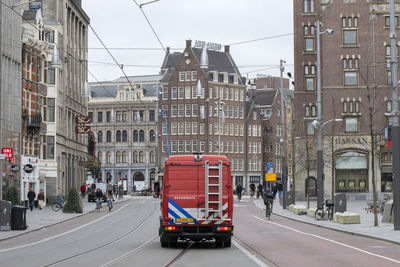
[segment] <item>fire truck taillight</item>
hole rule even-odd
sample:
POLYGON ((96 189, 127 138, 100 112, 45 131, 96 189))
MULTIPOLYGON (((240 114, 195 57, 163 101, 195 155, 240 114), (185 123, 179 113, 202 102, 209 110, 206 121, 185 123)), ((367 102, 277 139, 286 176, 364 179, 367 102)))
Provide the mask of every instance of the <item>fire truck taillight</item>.
POLYGON ((232 229, 232 227, 228 226, 224 226, 220 227, 217 227, 217 230, 220 231, 231 231, 232 229))
POLYGON ((165 231, 174 231, 179 230, 179 227, 173 226, 165 226, 164 230, 165 228, 165 231))

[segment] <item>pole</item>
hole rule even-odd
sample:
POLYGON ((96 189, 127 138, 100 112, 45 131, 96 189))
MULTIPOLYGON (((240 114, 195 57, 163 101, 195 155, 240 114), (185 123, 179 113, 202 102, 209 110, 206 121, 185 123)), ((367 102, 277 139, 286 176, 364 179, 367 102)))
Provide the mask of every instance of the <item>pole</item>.
POLYGON ((317 131, 317 207, 322 209, 322 205, 324 196, 324 188, 323 181, 324 183, 323 172, 323 162, 322 139, 322 129, 321 125, 322 121, 322 113, 321 90, 321 66, 320 43, 320 34, 321 34, 320 30, 321 22, 317 20, 317 32, 316 36, 317 50, 317 119, 320 124, 317 131))
POLYGON ((284 70, 283 63, 285 63, 285 61, 281 59, 280 62, 280 83, 281 105, 281 112, 282 126, 281 137, 283 141, 282 144, 282 179, 283 199, 282 203, 283 205, 283 209, 286 209, 287 205, 286 201, 287 197, 287 171, 286 150, 286 114, 284 105, 283 86, 283 74, 284 70))
POLYGON ((221 140, 220 142, 221 136, 221 100, 218 99, 218 112, 217 110, 218 118, 218 155, 220 155, 220 150, 221 150, 220 146, 221 140))
MULTIPOLYGON (((3 72, 2 67, 2 63, 3 53, 2 55, 3 49, 3 16, 3 5, 0 5, 0 74, 3 72)), ((3 129, 2 125, 3 117, 2 119, 3 113, 2 111, 1 113, 2 107, 2 89, 3 91, 2 85, 2 81, 1 76, 3 75, 0 75, 0 150, 2 147, 2 135, 3 129)), ((3 188, 2 189, 3 179, 3 161, 4 160, 0 159, 0 200, 2 200, 3 188)))
POLYGON ((398 102, 398 70, 397 47, 397 40, 395 28, 395 5, 394 0, 390 0, 390 36, 391 58, 391 63, 392 93, 392 148, 393 184, 393 201, 394 230, 400 230, 400 163, 399 165, 400 157, 400 135, 398 102))

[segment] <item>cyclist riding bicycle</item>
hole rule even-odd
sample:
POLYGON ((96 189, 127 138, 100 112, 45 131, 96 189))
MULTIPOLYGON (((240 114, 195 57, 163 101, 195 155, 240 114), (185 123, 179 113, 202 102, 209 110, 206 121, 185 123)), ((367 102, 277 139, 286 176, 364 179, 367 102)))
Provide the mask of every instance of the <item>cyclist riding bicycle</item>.
POLYGON ((263 185, 260 183, 257 187, 257 199, 259 199, 259 198, 262 194, 263 189, 263 185))
POLYGON ((113 189, 110 185, 110 187, 108 187, 106 193, 107 201, 109 209, 110 212, 113 206, 112 203, 114 200, 113 189))
POLYGON ((266 207, 266 215, 269 219, 272 212, 273 207, 274 193, 268 188, 264 191, 263 196, 264 203, 266 207))
POLYGON ((99 209, 101 208, 101 204, 103 200, 103 194, 100 188, 99 187, 96 191, 95 195, 96 199, 96 208, 99 209))
POLYGON ((255 186, 253 182, 252 184, 249 185, 251 186, 249 186, 251 194, 250 194, 252 198, 254 196, 255 192, 255 186))
POLYGON ((242 188, 241 184, 238 184, 236 187, 236 193, 239 200, 240 201, 242 195, 243 187, 242 188))

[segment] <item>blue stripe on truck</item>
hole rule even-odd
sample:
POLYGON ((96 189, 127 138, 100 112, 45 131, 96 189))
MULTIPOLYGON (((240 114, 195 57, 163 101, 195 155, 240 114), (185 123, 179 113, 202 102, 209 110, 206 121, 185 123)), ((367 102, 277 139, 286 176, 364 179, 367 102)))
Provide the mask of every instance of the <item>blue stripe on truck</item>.
MULTIPOLYGON (((169 204, 173 205, 174 207, 184 215, 187 217, 185 218, 192 218, 194 223, 195 224, 199 224, 194 217, 193 217, 187 212, 182 208, 175 202, 169 197, 168 196, 168 200, 169 204)), ((177 216, 175 212, 173 216, 175 217, 175 215, 177 216)), ((169 211, 170 213, 170 209, 168 209, 169 211)))

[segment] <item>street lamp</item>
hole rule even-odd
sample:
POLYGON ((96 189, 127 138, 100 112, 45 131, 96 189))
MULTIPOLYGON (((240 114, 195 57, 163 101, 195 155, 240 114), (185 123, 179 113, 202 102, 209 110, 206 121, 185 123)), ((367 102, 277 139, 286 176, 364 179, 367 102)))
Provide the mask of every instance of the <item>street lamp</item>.
MULTIPOLYGON (((325 33, 329 35, 332 35, 334 31, 331 29, 327 29, 322 32, 320 30, 322 23, 317 19, 317 32, 316 36, 317 50, 317 120, 320 125, 322 121, 322 113, 321 90, 321 65, 320 44, 320 35, 325 33)), ((322 131, 321 131, 323 124, 318 128, 317 143, 317 207, 322 209, 323 196, 324 192, 323 191, 323 162, 322 139, 322 131)), ((314 128, 316 126, 313 121, 314 128)))
POLYGON ((319 140, 317 140, 318 144, 317 151, 317 207, 322 209, 322 205, 324 197, 324 164, 322 146, 322 130, 324 126, 328 123, 333 122, 340 122, 344 120, 340 118, 336 118, 338 119, 332 119, 322 123, 322 125, 320 120, 313 120, 312 125, 318 130, 317 135, 319 140))

